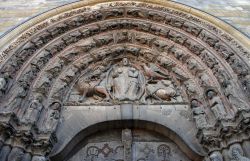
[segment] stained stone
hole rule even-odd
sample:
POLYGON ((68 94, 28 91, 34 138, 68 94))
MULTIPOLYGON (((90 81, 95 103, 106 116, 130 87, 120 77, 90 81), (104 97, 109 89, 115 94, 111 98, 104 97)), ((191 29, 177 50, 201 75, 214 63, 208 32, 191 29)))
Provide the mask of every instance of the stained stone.
MULTIPOLYGON (((249 39, 227 24, 207 14, 184 5, 168 1, 157 2, 150 0, 146 3, 141 1, 134 1, 104 2, 93 0, 74 3, 51 11, 29 21, 8 34, 0 40, 0 107, 0 161, 80 161, 84 160, 123 161, 158 161, 181 160, 185 161, 232 160, 249 161, 249 128, 250 116, 249 93, 249 39)), ((227 3, 220 1, 215 10, 227 3)), ((232 15, 234 9, 227 5, 226 9, 232 10, 232 15)), ((45 6, 50 2, 43 1, 45 6)), ((29 4, 35 3, 31 0, 29 4)), ((203 2, 201 6, 208 3, 203 2)))

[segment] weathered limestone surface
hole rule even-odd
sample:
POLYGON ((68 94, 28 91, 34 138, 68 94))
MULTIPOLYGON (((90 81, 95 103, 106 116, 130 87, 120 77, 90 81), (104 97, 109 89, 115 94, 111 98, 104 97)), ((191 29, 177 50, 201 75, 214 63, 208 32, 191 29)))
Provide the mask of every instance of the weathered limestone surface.
POLYGON ((25 23, 14 30, 0 40, 0 112, 0 161, 64 161, 77 160, 154 161, 180 160, 187 161, 249 161, 250 119, 250 50, 249 39, 233 28, 216 18, 192 8, 173 2, 161 0, 153 0, 106 2, 109 0, 90 0, 79 2, 55 9, 25 23))
MULTIPOLYGON (((236 27, 238 29, 244 33, 250 38, 250 0, 219 0, 221 1, 215 0, 172 0, 174 1, 197 8, 208 13, 220 18, 221 19, 236 27)), ((0 0, 0 35, 4 34, 8 30, 27 19, 40 13, 48 10, 68 3, 78 1, 76 0, 0 0)))

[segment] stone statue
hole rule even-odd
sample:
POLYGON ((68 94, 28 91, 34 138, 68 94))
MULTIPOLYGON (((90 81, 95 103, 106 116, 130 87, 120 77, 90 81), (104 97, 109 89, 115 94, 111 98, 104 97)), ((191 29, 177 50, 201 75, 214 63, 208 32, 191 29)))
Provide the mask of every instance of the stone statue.
POLYGON ((0 80, 0 96, 4 95, 6 89, 7 83, 5 78, 1 77, 0 80))
POLYGON ((222 86, 226 81, 228 81, 230 78, 224 69, 222 69, 217 63, 217 66, 216 64, 214 68, 218 71, 215 73, 215 75, 217 78, 217 79, 222 86))
POLYGON ((199 93, 197 90, 197 87, 193 81, 189 80, 187 81, 185 81, 184 84, 186 88, 187 94, 190 96, 188 97, 193 97, 199 93))
POLYGON ((23 121, 30 123, 34 123, 37 120, 40 113, 43 108, 42 99, 41 95, 40 97, 39 95, 36 99, 32 100, 32 101, 29 106, 26 110, 23 117, 23 121))
POLYGON ((246 157, 243 156, 243 152, 242 148, 240 144, 234 144, 232 145, 231 145, 229 150, 228 153, 229 151, 229 156, 231 160, 232 161, 250 161, 250 159, 246 157))
POLYGON ((207 73, 203 72, 204 73, 201 73, 199 77, 201 81, 201 85, 204 87, 208 87, 212 85, 211 84, 209 80, 211 79, 207 73))
POLYGON ((23 150, 17 147, 13 147, 8 157, 8 161, 22 161, 22 159, 24 155, 24 154, 23 150))
POLYGON ((122 64, 119 65, 114 67, 111 74, 112 78, 112 80, 108 85, 108 90, 111 91, 112 94, 115 100, 116 99, 122 101, 130 100, 132 101, 138 99, 138 95, 141 87, 140 85, 139 76, 139 71, 135 68, 130 65, 128 60, 127 58, 123 58, 122 60, 122 64))
POLYGON ((232 106, 235 113, 238 111, 239 111, 246 109, 250 109, 250 108, 247 102, 241 98, 240 97, 238 93, 238 91, 233 84, 229 81, 227 81, 225 85, 226 86, 225 90, 225 94, 227 98, 232 106))
POLYGON ((174 87, 171 81, 169 80, 159 80, 161 81, 157 81, 157 83, 148 83, 146 86, 146 94, 147 94, 146 98, 151 97, 157 100, 164 101, 170 101, 172 100, 175 95, 176 97, 177 92, 174 87))
POLYGON ((187 68, 190 70, 195 72, 193 73, 198 73, 203 71, 204 70, 201 66, 195 59, 191 58, 187 60, 187 68))
POLYGON ((28 90, 28 84, 24 82, 22 82, 16 90, 17 93, 16 93, 15 97, 14 97, 11 99, 10 100, 8 104, 8 105, 3 108, 3 111, 6 112, 12 111, 17 112, 17 111, 20 107, 24 98, 26 97, 28 90))
POLYGON ((210 106, 210 107, 216 118, 217 119, 221 119, 226 117, 227 115, 224 105, 222 101, 215 91, 214 90, 210 90, 207 92, 207 96, 209 100, 210 106))
POLYGON ((56 129, 57 123, 60 117, 61 105, 59 102, 53 102, 49 107, 46 117, 46 120, 44 120, 42 129, 43 127, 44 132, 52 132, 56 129))
POLYGON ((208 125, 206 115, 205 110, 201 103, 197 100, 195 99, 191 101, 191 106, 193 114, 193 117, 195 121, 196 125, 197 128, 200 129, 201 129, 207 126, 208 125))
POLYGON ((210 156, 210 160, 213 161, 223 161, 223 158, 221 153, 217 151, 215 152, 213 152, 210 156))
POLYGON ((176 47, 172 47, 174 48, 171 48, 171 52, 174 54, 175 58, 178 58, 176 59, 180 60, 186 55, 184 51, 181 49, 176 47))
POLYGON ((247 75, 246 75, 243 81, 244 86, 244 90, 246 90, 249 94, 250 92, 250 74, 249 74, 247 75))

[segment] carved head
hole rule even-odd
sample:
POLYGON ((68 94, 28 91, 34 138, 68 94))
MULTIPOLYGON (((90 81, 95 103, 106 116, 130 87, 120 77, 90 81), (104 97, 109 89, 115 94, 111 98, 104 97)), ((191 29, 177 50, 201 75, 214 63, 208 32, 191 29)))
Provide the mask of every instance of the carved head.
POLYGON ((61 104, 58 102, 53 102, 50 106, 51 109, 60 111, 61 107, 61 104))
POLYGON ((215 96, 216 96, 216 92, 214 90, 210 90, 207 92, 207 96, 210 100, 211 99, 215 96))
POLYGON ((162 82, 165 86, 169 86, 173 83, 169 80, 162 80, 162 82))
POLYGON ((35 98, 35 100, 39 100, 37 101, 42 102, 43 98, 43 96, 39 94, 39 96, 38 94, 35 98))
POLYGON ((223 161, 223 158, 220 152, 213 152, 210 156, 211 161, 223 161))
POLYGON ((122 61, 122 62, 124 66, 128 66, 129 64, 129 62, 127 58, 123 58, 122 61))
POLYGON ((3 89, 5 87, 6 83, 6 82, 5 78, 0 78, 0 89, 3 89))
POLYGON ((198 100, 197 99, 193 99, 191 102, 191 108, 194 108, 199 107, 199 103, 200 104, 198 100))
POLYGON ((231 159, 237 159, 241 157, 242 155, 243 157, 243 151, 240 144, 234 144, 230 147, 229 151, 229 155, 231 159))

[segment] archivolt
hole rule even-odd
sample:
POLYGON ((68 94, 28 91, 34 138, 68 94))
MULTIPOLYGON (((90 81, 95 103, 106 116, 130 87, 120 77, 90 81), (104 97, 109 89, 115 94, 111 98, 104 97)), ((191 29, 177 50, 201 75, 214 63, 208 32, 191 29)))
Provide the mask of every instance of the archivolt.
MULTIPOLYGON (((209 100, 206 95, 207 91, 216 91, 216 97, 220 98, 228 112, 228 116, 210 120, 211 124, 203 129, 199 129, 198 135, 204 148, 210 152, 225 148, 230 144, 239 141, 237 136, 242 135, 241 140, 248 139, 247 130, 249 126, 249 96, 250 92, 249 53, 240 43, 246 45, 250 43, 247 38, 239 39, 239 37, 244 37, 233 29, 231 35, 222 29, 194 14, 193 8, 189 14, 184 6, 170 2, 158 2, 162 5, 140 2, 117 2, 96 4, 92 2, 80 2, 70 5, 73 9, 69 9, 64 5, 55 15, 52 11, 44 15, 45 19, 31 27, 25 29, 28 25, 21 26, 4 37, 1 42, 2 46, 1 82, 2 86, 1 106, 6 108, 1 113, 2 133, 4 142, 8 141, 10 131, 23 146, 28 141, 32 142, 29 147, 31 152, 42 154, 30 148, 34 147, 43 146, 46 152, 53 143, 52 135, 55 129, 44 131, 38 127, 44 121, 43 114, 49 111, 48 107, 58 101, 61 106, 66 99, 54 94, 68 95, 77 80, 88 70, 105 60, 112 61, 127 56, 146 63, 155 63, 172 75, 177 85, 182 88, 183 96, 188 103, 195 99, 205 103, 207 110, 214 105, 209 104, 209 100), (38 95, 44 107, 40 116, 36 116, 34 120, 27 124, 21 121, 25 111, 38 95), (15 40, 8 42, 19 28, 20 32, 15 40), (235 102, 229 97, 237 97, 239 102, 235 102), (237 109, 235 104, 239 104, 243 109, 237 109), (49 13, 53 13, 53 17, 47 17, 49 13), (230 137, 225 135, 230 132, 230 137)), ((215 17, 208 20, 217 23, 215 17)), ((226 26, 221 21, 221 26, 226 26)), ((32 23, 39 18, 35 18, 32 23)), ((205 13, 198 12, 202 15, 205 13)))

